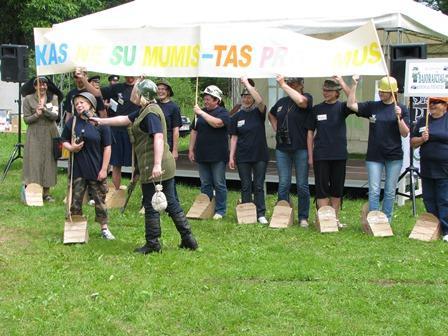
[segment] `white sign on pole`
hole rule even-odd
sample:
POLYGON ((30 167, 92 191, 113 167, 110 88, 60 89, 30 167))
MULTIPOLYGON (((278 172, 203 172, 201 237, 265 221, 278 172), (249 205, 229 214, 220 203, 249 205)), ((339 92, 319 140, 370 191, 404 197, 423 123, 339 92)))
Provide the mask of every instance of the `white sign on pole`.
POLYGON ((405 96, 410 97, 448 96, 448 58, 431 58, 429 59, 410 59, 406 60, 406 67, 404 92, 405 96))

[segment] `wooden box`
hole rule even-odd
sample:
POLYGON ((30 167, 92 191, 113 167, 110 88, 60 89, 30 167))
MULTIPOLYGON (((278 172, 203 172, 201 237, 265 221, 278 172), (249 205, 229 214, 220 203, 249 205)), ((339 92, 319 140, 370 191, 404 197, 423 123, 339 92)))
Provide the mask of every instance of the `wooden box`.
POLYGON ((208 196, 204 194, 199 194, 196 198, 194 202, 186 215, 187 218, 192 219, 209 219, 213 217, 215 209, 215 199, 210 200, 208 196))
POLYGON ((441 227, 440 222, 438 218, 432 214, 428 213, 423 213, 418 217, 415 225, 409 237, 409 238, 419 240, 425 241, 429 241, 438 240, 441 234, 441 227))
POLYGON ((386 237, 393 236, 393 232, 388 220, 386 216, 383 212, 379 211, 370 211, 367 216, 367 224, 371 233, 375 237, 386 237))
POLYGON ((339 231, 336 217, 336 213, 334 208, 330 206, 324 206, 320 208, 319 208, 316 215, 316 227, 318 231, 322 233, 337 232, 339 231))
POLYGON ((41 185, 34 183, 29 183, 25 189, 25 204, 29 206, 43 206, 43 189, 41 185))
POLYGON ((70 217, 72 218, 67 218, 65 222, 64 229, 64 233, 63 242, 64 244, 77 243, 87 243, 89 238, 88 234, 87 223, 87 219, 83 216, 78 215, 74 215, 70 217))
POLYGON ((243 204, 238 204, 236 207, 236 212, 238 224, 250 224, 257 223, 257 216, 256 207, 254 203, 241 203, 243 204))
POLYGON ((276 206, 275 205, 269 226, 269 227, 274 228, 286 228, 292 225, 293 224, 294 216, 294 211, 290 204, 286 201, 283 200, 278 202, 276 206))

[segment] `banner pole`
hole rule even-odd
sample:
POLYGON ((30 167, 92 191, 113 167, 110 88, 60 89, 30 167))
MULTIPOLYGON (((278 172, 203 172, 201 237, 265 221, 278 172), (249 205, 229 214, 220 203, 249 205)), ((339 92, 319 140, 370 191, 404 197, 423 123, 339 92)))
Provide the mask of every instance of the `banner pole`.
POLYGON ((428 97, 427 100, 427 108, 426 115, 425 126, 427 131, 429 131, 428 128, 429 120, 429 116, 430 112, 429 109, 429 105, 430 97, 428 97))
MULTIPOLYGON (((195 105, 199 104, 198 103, 198 90, 199 82, 199 78, 197 75, 196 79, 195 94, 195 105)), ((194 127, 196 127, 197 121, 197 117, 195 113, 194 123, 194 127)))

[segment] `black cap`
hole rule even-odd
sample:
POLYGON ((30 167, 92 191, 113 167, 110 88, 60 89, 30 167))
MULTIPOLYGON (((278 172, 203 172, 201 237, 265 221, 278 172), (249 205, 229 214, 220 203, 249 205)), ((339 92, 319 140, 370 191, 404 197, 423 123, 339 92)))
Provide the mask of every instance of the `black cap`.
POLYGON ((108 77, 108 81, 119 81, 120 77, 117 75, 111 75, 108 77))
POLYGON ((100 79, 100 76, 98 75, 97 75, 90 77, 88 80, 88 82, 94 81, 98 81, 99 83, 100 79))

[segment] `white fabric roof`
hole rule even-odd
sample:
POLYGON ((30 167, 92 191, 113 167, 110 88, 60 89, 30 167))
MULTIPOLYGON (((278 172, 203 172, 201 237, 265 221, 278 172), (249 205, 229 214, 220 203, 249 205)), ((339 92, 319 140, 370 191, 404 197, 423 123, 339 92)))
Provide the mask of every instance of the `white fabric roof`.
POLYGON ((117 28, 134 28, 147 26, 162 27, 172 27, 207 24, 254 24, 266 27, 284 28, 308 35, 335 32, 345 32, 353 30, 364 24, 370 19, 374 19, 377 29, 395 29, 400 28, 422 34, 436 37, 446 41, 448 37, 448 16, 412 0, 377 0, 373 1, 355 0, 288 0, 260 1, 228 0, 215 2, 203 0, 188 1, 184 0, 167 0, 162 10, 157 7, 162 3, 149 0, 135 0, 135 1, 103 11, 54 25, 53 28, 65 28, 78 27, 102 29, 117 28))

